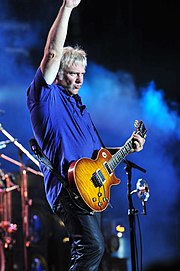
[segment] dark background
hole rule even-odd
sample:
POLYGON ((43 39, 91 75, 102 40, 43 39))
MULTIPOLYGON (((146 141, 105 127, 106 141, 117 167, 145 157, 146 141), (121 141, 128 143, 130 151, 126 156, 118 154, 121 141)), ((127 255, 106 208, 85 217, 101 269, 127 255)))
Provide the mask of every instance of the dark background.
MULTIPOLYGON (((148 216, 140 216, 142 227, 143 251, 143 265, 145 266, 155 261, 178 258, 180 253, 179 218, 179 152, 180 130, 179 108, 180 98, 179 89, 180 85, 179 70, 180 55, 179 50, 179 21, 180 3, 176 1, 134 1, 116 0, 112 1, 90 0, 83 0, 78 8, 73 11, 70 21, 66 45, 81 45, 88 53, 89 66, 85 80, 85 93, 82 88, 82 95, 88 106, 99 131, 106 145, 118 145, 124 142, 131 131, 134 118, 141 118, 147 123, 148 133, 146 145, 143 151, 130 157, 136 163, 147 169, 147 175, 133 170, 133 189, 136 178, 143 177, 147 178, 151 189, 151 196, 147 205, 148 216)), ((33 136, 26 106, 26 90, 41 60, 46 39, 49 29, 62 2, 43 0, 35 1, 11 0, 0 3, 0 44, 1 48, 0 57, 1 61, 0 70, 1 87, 0 92, 0 106, 1 112, 0 119, 1 125, 29 151, 28 140, 33 136)), ((103 215, 103 231, 108 237, 115 232, 115 225, 120 224, 126 226, 125 240, 129 243, 129 231, 127 213, 128 205, 126 195, 126 177, 123 164, 117 169, 117 174, 121 179, 121 185, 116 189, 112 189, 112 202, 113 208, 108 208, 103 215)), ((38 208, 41 213, 44 203, 48 217, 48 222, 54 221, 53 217, 49 220, 50 211, 46 205, 44 195, 42 195, 42 183, 35 188, 36 176, 32 183, 30 175, 29 192, 37 207, 36 200, 40 201, 38 208)), ((0 152, 19 161, 18 150, 12 143, 0 152)), ((19 175, 19 168, 1 158, 1 168, 6 172, 15 172, 19 175)), ((14 219, 17 224, 21 220, 20 201, 14 200, 18 206, 14 219)), ((41 248, 47 246, 47 236, 53 228, 46 220, 47 232, 46 238, 41 248)), ((23 158, 24 163, 36 168, 24 154, 23 158)), ((15 249, 15 258, 22 262, 21 253, 15 249)), ((141 211, 142 206, 137 199, 135 203, 141 211)), ((127 249, 124 255, 130 258, 127 244, 127 249)), ((17 234, 18 238, 22 237, 20 229, 17 234)), ((1 135, 0 140, 6 140, 5 136, 1 135)), ((47 248, 42 252, 47 255, 47 248)), ((16 182, 20 182, 18 176, 16 182)), ((58 234, 62 233, 61 228, 58 234)), ((58 223, 54 223, 56 228, 58 223)), ((55 244, 52 240, 51 245, 55 244)))
MULTIPOLYGON (((179 19, 180 5, 178 1, 135 1, 131 0, 125 1, 121 1, 115 0, 111 2, 105 1, 94 1, 88 0, 83 2, 74 12, 71 18, 71 23, 67 43, 74 44, 78 43, 87 51, 90 59, 114 71, 119 70, 125 70, 133 74, 135 81, 138 85, 142 85, 152 80, 156 82, 158 88, 165 90, 166 98, 180 102, 179 89, 180 84, 179 79, 179 47, 180 43, 179 34, 179 19)), ((12 15, 19 21, 33 23, 41 21, 41 29, 38 42, 34 48, 31 48, 31 56, 32 64, 37 66, 42 55, 42 45, 44 45, 48 30, 56 15, 61 1, 53 1, 49 2, 44 0, 34 1, 13 0, 9 1, 12 15)))

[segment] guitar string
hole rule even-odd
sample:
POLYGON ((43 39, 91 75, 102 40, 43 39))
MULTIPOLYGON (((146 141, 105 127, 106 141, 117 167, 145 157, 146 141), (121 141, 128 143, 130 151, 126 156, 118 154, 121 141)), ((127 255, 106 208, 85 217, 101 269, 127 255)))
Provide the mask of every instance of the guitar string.
MULTIPOLYGON (((133 143, 132 140, 129 140, 120 150, 115 153, 109 161, 105 161, 108 165, 113 173, 114 170, 113 170, 111 166, 115 167, 113 168, 115 169, 119 162, 120 163, 121 163, 125 157, 129 154, 132 148, 133 143), (113 163, 113 157, 115 161, 113 163)), ((107 198, 106 193, 105 185, 102 182, 103 193, 104 191, 104 197, 106 201, 111 207, 113 207, 110 202, 110 199, 107 198)), ((102 172, 105 169, 107 171, 105 168, 104 163, 103 163, 101 167, 98 169, 102 172)), ((99 193, 101 193, 101 187, 99 187, 99 193)), ((109 174, 108 171, 107 174, 109 174)))
MULTIPOLYGON (((112 209, 113 207, 110 202, 110 197, 109 199, 106 195, 106 191, 105 186, 106 185, 102 184, 103 192, 105 200, 112 209)), ((128 153, 128 152, 131 148, 132 146, 132 142, 130 141, 126 143, 124 147, 127 153, 128 153), (126 148, 127 146, 128 148, 128 149, 126 148)), ((105 170, 107 173, 108 174, 109 174, 105 168, 104 163, 99 168, 99 169, 101 172, 105 170)), ((126 155, 125 154, 123 150, 119 150, 118 152, 120 152, 122 157, 122 161, 126 155)), ((107 162, 107 163, 111 169, 111 170, 113 174, 113 171, 111 167, 111 163, 113 156, 112 157, 109 161, 104 161, 107 162)), ((119 153, 117 156, 116 154, 117 158, 115 157, 115 160, 117 160, 118 157, 119 160, 119 153)), ((101 193, 101 187, 99 187, 99 193, 101 193)), ((116 165, 117 161, 116 161, 115 165, 116 165)))

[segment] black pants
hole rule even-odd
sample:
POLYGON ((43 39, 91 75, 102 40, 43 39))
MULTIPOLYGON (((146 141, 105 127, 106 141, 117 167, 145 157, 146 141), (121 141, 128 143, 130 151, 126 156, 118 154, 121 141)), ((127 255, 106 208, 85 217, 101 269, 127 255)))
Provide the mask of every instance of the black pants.
POLYGON ((64 223, 69 234, 71 245, 71 259, 69 271, 97 271, 104 253, 104 239, 101 230, 101 213, 96 213, 92 214, 84 211, 77 207, 68 194, 66 190, 62 190, 59 200, 54 209, 54 212, 61 218, 64 223))

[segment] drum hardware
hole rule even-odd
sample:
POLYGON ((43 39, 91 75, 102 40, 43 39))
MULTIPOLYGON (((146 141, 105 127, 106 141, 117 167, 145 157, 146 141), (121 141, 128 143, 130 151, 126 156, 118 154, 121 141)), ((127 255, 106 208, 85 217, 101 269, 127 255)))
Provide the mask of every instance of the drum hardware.
POLYGON ((26 170, 28 172, 30 172, 36 175, 44 177, 43 176, 43 174, 39 171, 37 171, 33 169, 30 167, 29 167, 24 166, 24 164, 7 156, 6 155, 1 153, 0 155, 0 159, 1 158, 18 166, 21 168, 23 167, 25 171, 26 170))
POLYGON ((0 271, 5 271, 5 259, 4 250, 3 243, 0 239, 0 271))
POLYGON ((19 148, 19 150, 20 150, 35 164, 39 167, 39 163, 23 146, 21 146, 23 145, 19 143, 17 139, 10 135, 2 126, 2 124, 0 124, 0 130, 13 144, 19 148))
MULTIPOLYGON (((17 232, 17 224, 12 223, 11 210, 11 192, 14 190, 18 190, 19 186, 14 184, 13 179, 13 175, 11 174, 5 174, 0 168, 0 257, 2 262, 0 262, 0 270, 3 271, 5 270, 5 266, 6 268, 10 261, 9 262, 11 255, 11 251, 15 241, 12 237, 12 235, 16 230, 17 232)), ((11 270, 11 266, 10 268, 6 269, 6 270, 11 270)))
MULTIPOLYGON (((35 165, 39 167, 39 163, 18 141, 3 128, 1 124, 0 125, 0 131, 9 139, 8 143, 11 142, 17 147, 18 147, 19 153, 19 161, 17 161, 1 153, 0 158, 2 158, 20 167, 20 184, 22 215, 23 239, 23 246, 24 250, 23 251, 24 271, 28 271, 28 256, 27 249, 30 245, 29 231, 28 218, 28 209, 31 204, 32 204, 32 200, 28 198, 27 181, 27 172, 30 172, 36 175, 42 176, 43 178, 43 174, 39 171, 37 171, 29 167, 26 167, 23 162, 22 156, 23 152, 35 165)), ((8 195, 12 194, 6 192, 10 192, 15 189, 19 189, 19 187, 7 187, 4 189, 9 189, 7 190, 2 190, 5 188, 1 188, 1 191, 0 196, 3 195, 8 195)), ((16 225, 11 223, 6 225, 6 223, 4 223, 4 229, 7 230, 12 231, 16 229, 16 225)), ((2 222, 11 221, 8 219, 4 219, 2 222)), ((5 270, 0 270, 0 271, 4 271, 5 270)), ((7 270, 10 271, 12 270, 7 270)))

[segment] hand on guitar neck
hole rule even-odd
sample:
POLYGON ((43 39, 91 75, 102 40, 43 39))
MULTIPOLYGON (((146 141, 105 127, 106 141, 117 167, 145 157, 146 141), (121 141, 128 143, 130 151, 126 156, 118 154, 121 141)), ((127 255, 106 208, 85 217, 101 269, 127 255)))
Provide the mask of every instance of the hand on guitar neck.
POLYGON ((144 145, 147 131, 142 121, 138 121, 136 120, 134 124, 135 128, 136 126, 136 131, 134 131, 131 137, 132 143, 133 143, 132 146, 133 147, 132 152, 138 152, 142 150, 144 145))
MULTIPOLYGON (((146 130, 144 125, 142 121, 135 121, 134 126, 136 127, 136 131, 133 132, 130 138, 126 141, 124 145, 129 144, 127 143, 132 142, 132 147, 129 153, 138 152, 142 150, 145 143, 146 134, 147 130, 146 130)), ((113 156, 116 152, 122 148, 123 147, 107 147, 107 148, 113 156)))
POLYGON ((132 148, 131 152, 138 152, 142 150, 145 142, 145 138, 141 137, 141 135, 137 134, 139 133, 134 132, 133 133, 129 140, 127 141, 132 140, 133 144, 132 145, 133 148, 132 148))

